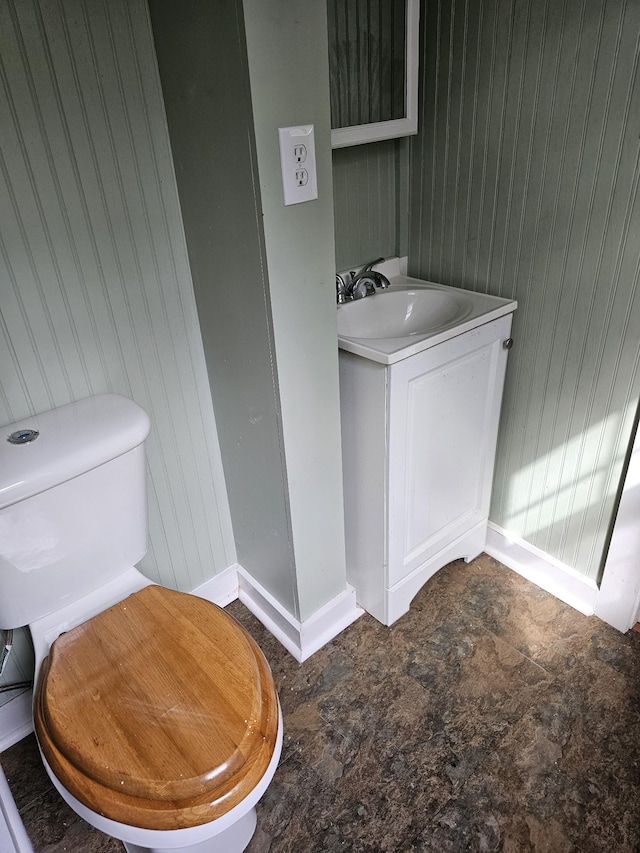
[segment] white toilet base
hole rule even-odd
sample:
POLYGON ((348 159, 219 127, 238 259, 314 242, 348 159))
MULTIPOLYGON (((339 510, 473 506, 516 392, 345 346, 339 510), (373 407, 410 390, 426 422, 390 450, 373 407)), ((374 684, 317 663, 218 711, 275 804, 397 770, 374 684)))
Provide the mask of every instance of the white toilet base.
POLYGON ((171 831, 148 830, 119 823, 90 810, 67 790, 56 777, 41 752, 43 764, 54 786, 69 806, 82 818, 97 829, 122 841, 128 853, 207 853, 243 853, 253 835, 256 825, 255 805, 265 792, 276 770, 282 749, 283 733, 282 711, 278 706, 278 730, 273 754, 269 765, 262 778, 248 796, 225 814, 211 823, 171 831))
MULTIPOLYGON (((173 853, 242 853, 248 845, 255 831, 257 820, 255 806, 235 823, 217 835, 190 846, 181 848, 174 848, 173 853)), ((145 847, 134 844, 123 842, 125 849, 128 853, 166 853, 166 848, 150 847, 145 847)))

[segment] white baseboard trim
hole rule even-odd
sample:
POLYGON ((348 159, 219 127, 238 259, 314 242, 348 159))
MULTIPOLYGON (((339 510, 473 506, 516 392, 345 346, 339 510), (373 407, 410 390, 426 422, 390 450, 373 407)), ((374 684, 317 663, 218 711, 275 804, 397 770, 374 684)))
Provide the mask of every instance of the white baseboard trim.
POLYGON ((363 614, 363 610, 356 604, 355 591, 348 583, 345 590, 302 622, 294 618, 278 601, 240 566, 238 570, 239 586, 239 598, 254 615, 278 640, 299 663, 307 659, 363 614))
POLYGON ((33 731, 32 712, 32 691, 28 690, 19 694, 14 698, 0 706, 0 752, 4 751, 28 735, 33 731))
POLYGON ((250 611, 300 663, 307 659, 365 612, 357 605, 353 588, 348 584, 345 590, 303 622, 299 622, 263 587, 240 564, 235 564, 193 590, 193 594, 213 602, 222 607, 239 598, 250 611))
POLYGON ((192 594, 214 603, 221 607, 225 606, 238 598, 239 583, 238 578, 238 563, 233 565, 206 581, 201 585, 192 591, 192 594))
POLYGON ((550 555, 517 536, 489 521, 485 549, 487 553, 508 567, 585 615, 593 615, 599 592, 596 583, 550 555))

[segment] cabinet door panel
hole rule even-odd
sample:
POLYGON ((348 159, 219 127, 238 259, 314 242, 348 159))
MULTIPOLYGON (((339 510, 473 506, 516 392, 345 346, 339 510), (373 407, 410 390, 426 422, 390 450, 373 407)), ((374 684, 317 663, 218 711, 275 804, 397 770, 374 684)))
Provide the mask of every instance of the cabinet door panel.
POLYGON ((429 351, 420 358, 410 359, 392 367, 390 389, 389 479, 390 489, 389 518, 389 583, 394 584, 474 525, 487 518, 506 353, 502 346, 504 331, 500 322, 495 322, 429 351))
POLYGON ((481 481, 488 387, 490 378, 490 352, 484 349, 409 382, 407 389, 405 516, 404 543, 405 559, 410 559, 417 550, 423 550, 433 537, 446 536, 448 528, 461 522, 468 526, 481 518, 481 481))

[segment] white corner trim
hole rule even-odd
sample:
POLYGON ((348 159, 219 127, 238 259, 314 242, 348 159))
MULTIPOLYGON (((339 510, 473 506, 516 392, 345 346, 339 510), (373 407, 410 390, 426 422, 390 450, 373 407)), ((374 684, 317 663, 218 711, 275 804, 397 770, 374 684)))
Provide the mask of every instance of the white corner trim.
POLYGON ((640 430, 636 430, 633 442, 633 447, 624 479, 623 489, 616 515, 604 569, 596 611, 597 616, 625 634, 640 618, 640 565, 638 559, 640 547, 640 447, 640 430))
POLYGON ((311 656, 363 614, 363 610, 356 604, 355 591, 348 583, 345 590, 302 622, 293 616, 265 589, 249 574, 242 567, 238 567, 239 589, 239 598, 243 603, 290 653, 298 662, 302 662, 311 656))
POLYGON ((551 555, 489 521, 485 549, 487 553, 508 567, 585 615, 594 615, 598 594, 598 588, 596 583, 555 558, 551 555))
POLYGON ((2 768, 0 768, 0 849, 5 853, 33 853, 33 847, 29 839, 21 819, 2 768))
POLYGON ((33 731, 32 710, 32 690, 26 690, 0 707, 0 752, 4 751, 28 735, 33 731))
POLYGON ((230 603, 238 598, 239 581, 238 580, 238 565, 234 564, 218 574, 209 579, 192 591, 192 594, 223 607, 230 603))

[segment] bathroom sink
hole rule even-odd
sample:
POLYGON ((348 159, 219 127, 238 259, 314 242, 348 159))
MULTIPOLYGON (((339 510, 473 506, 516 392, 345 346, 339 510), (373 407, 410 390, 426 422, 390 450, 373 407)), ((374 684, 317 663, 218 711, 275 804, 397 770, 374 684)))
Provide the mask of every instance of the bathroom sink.
POLYGON ((462 291, 454 293, 437 288, 424 287, 383 291, 341 306, 338 312, 338 335, 343 336, 369 339, 388 338, 397 338, 422 334, 444 328, 461 321, 472 312, 472 300, 462 291))
POLYGON ((338 342, 340 350, 384 364, 393 364, 514 311, 518 305, 515 301, 479 292, 400 275, 396 259, 380 267, 391 283, 390 287, 363 298, 339 305, 337 311, 338 342))

